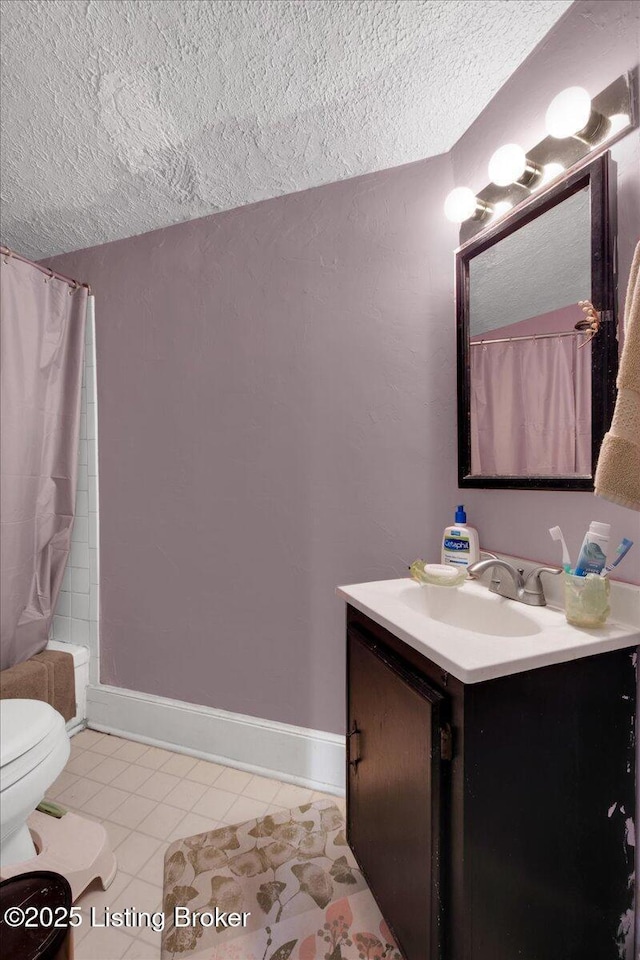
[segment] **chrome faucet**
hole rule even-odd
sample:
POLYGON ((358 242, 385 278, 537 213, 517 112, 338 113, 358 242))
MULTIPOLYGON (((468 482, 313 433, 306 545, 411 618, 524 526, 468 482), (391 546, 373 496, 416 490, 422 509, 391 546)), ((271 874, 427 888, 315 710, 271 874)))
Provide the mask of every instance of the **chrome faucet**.
POLYGON ((509 574, 509 580, 503 581, 496 573, 492 573, 489 590, 505 598, 515 600, 529 605, 542 606, 546 605, 546 600, 540 574, 545 573, 557 575, 562 572, 562 568, 554 568, 541 565, 534 567, 525 580, 523 568, 516 569, 508 562, 504 560, 491 558, 473 563, 467 569, 467 573, 473 578, 479 578, 487 569, 504 570, 509 574))

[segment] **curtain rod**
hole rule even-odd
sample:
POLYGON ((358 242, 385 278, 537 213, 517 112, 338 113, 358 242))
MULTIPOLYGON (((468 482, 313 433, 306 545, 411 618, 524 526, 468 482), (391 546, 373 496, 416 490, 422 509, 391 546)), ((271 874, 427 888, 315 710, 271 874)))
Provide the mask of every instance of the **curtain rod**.
POLYGON ((495 339, 495 338, 484 340, 471 340, 469 345, 483 345, 491 343, 499 343, 523 341, 528 341, 545 339, 567 337, 567 336, 576 337, 586 335, 589 331, 569 331, 556 333, 503 338, 495 339))
POLYGON ((91 295, 91 288, 89 284, 80 282, 76 280, 33 261, 26 257, 12 250, 2 243, 0 246, 0 254, 6 264, 12 258, 34 267, 41 272, 47 275, 48 279, 56 279, 66 283, 76 289, 83 287, 87 289, 89 295, 91 295))

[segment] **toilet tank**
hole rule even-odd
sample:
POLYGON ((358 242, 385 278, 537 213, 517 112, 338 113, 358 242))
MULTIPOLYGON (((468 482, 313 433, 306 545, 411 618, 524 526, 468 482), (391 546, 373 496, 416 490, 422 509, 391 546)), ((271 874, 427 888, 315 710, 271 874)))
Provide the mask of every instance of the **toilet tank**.
POLYGON ((48 640, 47 649, 69 653, 74 657, 74 667, 76 706, 76 715, 66 723, 67 731, 71 731, 79 724, 83 723, 86 719, 87 688, 89 680, 89 648, 80 645, 52 640, 48 640))

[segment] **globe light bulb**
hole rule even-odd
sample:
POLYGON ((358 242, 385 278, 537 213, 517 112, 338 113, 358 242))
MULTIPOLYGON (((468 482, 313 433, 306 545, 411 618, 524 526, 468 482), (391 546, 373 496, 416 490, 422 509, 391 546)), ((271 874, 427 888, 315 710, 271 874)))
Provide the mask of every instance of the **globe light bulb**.
POLYGON ((489 162, 488 170, 491 181, 498 186, 507 186, 519 180, 527 170, 527 160, 525 152, 519 145, 511 143, 503 146, 494 152, 489 162))
POLYGON ((630 117, 626 114, 614 114, 608 117, 609 124, 609 128, 607 132, 608 137, 614 136, 630 124, 630 117))
POLYGON ((478 206, 477 199, 472 190, 467 187, 458 187, 451 191, 448 195, 445 201, 444 208, 445 215, 447 219, 454 223, 461 223, 473 217, 476 212, 478 206))
POLYGON ((493 205, 493 211, 492 220, 496 220, 502 217, 513 208, 513 204, 508 201, 499 201, 493 205))
POLYGON ((563 139, 574 135, 586 127, 591 115, 591 100, 587 91, 581 87, 576 86, 567 88, 558 94, 552 101, 547 110, 545 120, 548 134, 557 139, 563 139))
POLYGON ((565 170, 564 166, 560 163, 556 162, 551 162, 544 165, 543 174, 541 181, 541 185, 544 186, 554 180, 564 172, 565 170))

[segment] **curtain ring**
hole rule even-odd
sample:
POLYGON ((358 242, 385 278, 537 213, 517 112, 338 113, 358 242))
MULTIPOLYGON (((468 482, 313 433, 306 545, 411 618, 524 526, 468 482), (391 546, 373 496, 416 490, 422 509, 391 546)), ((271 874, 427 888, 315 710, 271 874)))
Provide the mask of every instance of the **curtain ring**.
POLYGON ((46 268, 49 269, 49 275, 48 279, 45 275, 43 283, 46 283, 51 280, 55 279, 55 274, 53 270, 50 268, 46 268))
POLYGON ((4 264, 8 264, 10 259, 13 255, 13 253, 10 248, 6 248, 6 252, 4 256, 4 264))

